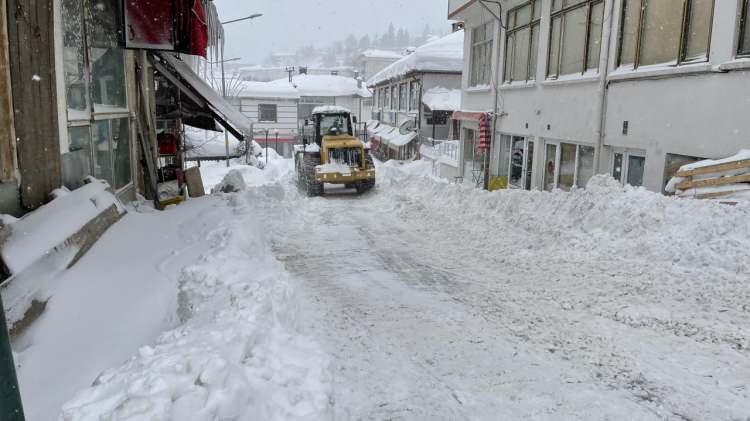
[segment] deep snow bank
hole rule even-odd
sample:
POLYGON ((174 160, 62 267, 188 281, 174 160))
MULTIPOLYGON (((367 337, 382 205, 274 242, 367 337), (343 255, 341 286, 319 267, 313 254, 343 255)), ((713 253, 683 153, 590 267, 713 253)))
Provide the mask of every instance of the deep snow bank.
POLYGON ((487 246, 485 224, 512 225, 529 233, 529 238, 547 237, 549 241, 529 245, 542 255, 547 250, 567 249, 571 253, 614 253, 624 257, 662 261, 666 264, 740 273, 750 271, 750 260, 743 245, 750 247, 750 203, 730 206, 714 202, 679 199, 628 186, 623 187, 609 176, 595 176, 586 189, 578 189, 571 192, 534 192, 507 190, 491 193, 426 177, 418 161, 403 167, 385 164, 379 168, 379 184, 400 199, 393 201, 394 211, 402 214, 403 218, 414 218, 424 207, 437 209, 445 219, 434 223, 459 224, 480 251, 487 246), (477 221, 469 225, 464 221, 477 221))
POLYGON ((329 402, 328 359, 312 340, 294 333, 296 321, 292 282, 281 264, 275 260, 263 231, 248 209, 246 204, 263 199, 262 194, 253 190, 236 195, 228 195, 225 199, 234 210, 235 218, 227 219, 206 239, 212 247, 195 264, 184 269, 180 278, 180 298, 179 315, 184 322, 182 326, 162 335, 154 346, 143 347, 138 354, 121 367, 103 373, 91 388, 82 392, 64 407, 62 419, 66 420, 91 421, 104 419, 133 420, 316 420, 327 417, 329 402))

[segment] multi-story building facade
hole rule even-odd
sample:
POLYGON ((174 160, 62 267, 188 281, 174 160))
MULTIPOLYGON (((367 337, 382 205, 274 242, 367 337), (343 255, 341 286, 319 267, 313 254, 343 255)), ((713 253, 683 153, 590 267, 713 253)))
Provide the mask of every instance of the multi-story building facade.
POLYGON ((417 140, 427 138, 448 139, 450 124, 449 113, 444 110, 432 110, 423 103, 423 97, 426 92, 439 88, 450 90, 460 88, 463 63, 463 32, 459 30, 445 37, 424 45, 372 76, 366 84, 374 91, 374 106, 373 119, 378 122, 379 131, 376 140, 380 138, 383 142, 376 142, 375 151, 381 159, 409 159, 417 153, 417 140), (396 140, 391 143, 390 138, 396 140))
POLYGON ((502 10, 493 2, 451 0, 449 18, 465 21, 467 56, 464 69, 463 108, 487 110, 496 116, 489 171, 491 185, 533 189, 566 189, 585 185, 594 173, 609 173, 622 182, 662 192, 665 182, 680 165, 697 159, 728 156, 750 145, 750 119, 746 118, 750 93, 750 32, 747 28, 749 9, 747 0, 672 0, 659 2, 640 0, 522 0, 502 1, 502 10), (491 54, 481 47, 490 44, 491 54), (488 83, 484 72, 491 69, 488 83))

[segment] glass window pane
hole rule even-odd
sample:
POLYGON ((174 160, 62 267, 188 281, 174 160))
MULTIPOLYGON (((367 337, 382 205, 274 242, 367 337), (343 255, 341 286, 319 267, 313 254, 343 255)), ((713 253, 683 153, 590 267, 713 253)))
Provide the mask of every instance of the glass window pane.
POLYGON ((594 164, 595 148, 590 146, 579 146, 579 152, 577 174, 577 179, 576 186, 585 188, 594 174, 594 164))
POLYGON ((584 68, 584 51, 587 26, 587 7, 582 7, 565 13, 563 24, 563 29, 562 56, 560 74, 563 75, 577 73, 582 73, 584 68))
POLYGON ((628 165, 627 184, 635 187, 642 186, 643 182, 645 166, 645 158, 637 156, 628 156, 628 165))
POLYGON ((504 135, 501 138, 500 149, 499 153, 498 170, 497 174, 499 178, 503 179, 503 188, 507 187, 509 174, 509 169, 510 155, 509 155, 511 140, 510 136, 504 135))
POLYGON ((561 146, 561 155, 559 172, 558 185, 559 188, 565 191, 569 191, 573 187, 576 167, 576 161, 577 145, 567 144, 563 143, 561 146))
POLYGON ((638 28, 641 10, 640 0, 624 0, 622 25, 621 32, 621 37, 619 63, 621 65, 633 64, 635 59, 635 53, 636 49, 638 28))
POLYGON ((558 71, 559 61, 559 46, 561 34, 561 17, 553 20, 552 24, 550 45, 549 54, 548 72, 548 76, 555 76, 559 75, 559 69, 558 71))
POLYGON ((524 185, 523 180, 523 168, 525 156, 525 138, 513 136, 512 141, 510 163, 510 170, 509 185, 515 188, 523 188, 524 185))
POLYGON ((473 179, 474 163, 474 155, 475 150, 474 145, 474 141, 475 131, 471 130, 466 130, 463 148, 464 174, 464 183, 471 183, 473 179))
POLYGON ((686 35, 686 41, 685 60, 692 60, 706 58, 709 45, 713 4, 713 0, 692 0, 690 4, 690 14, 688 18, 688 29, 686 35))
POLYGON ((516 12, 517 16, 516 25, 521 26, 529 24, 531 20, 531 15, 532 11, 531 6, 529 3, 529 5, 522 7, 516 12))
POLYGON ((79 0, 64 0, 61 5, 63 37, 63 63, 68 115, 68 120, 89 120, 89 115, 88 91, 87 84, 83 34, 83 3, 79 0))
POLYGON ((540 19, 541 15, 542 5, 542 1, 540 0, 534 0, 534 4, 533 19, 535 20, 540 19))
POLYGON ((112 144, 114 156, 114 167, 115 189, 120 189, 128 185, 132 180, 131 163, 130 159, 129 118, 120 119, 112 120, 112 144))
POLYGON ((110 141, 110 122, 107 120, 96 122, 92 127, 92 136, 94 152, 94 176, 99 179, 106 180, 112 186, 116 186, 113 179, 112 162, 112 153, 110 141))
POLYGON ((512 81, 513 69, 513 51, 515 42, 515 38, 513 34, 509 34, 507 39, 505 55, 504 80, 506 82, 512 81))
POLYGON ((528 142, 526 165, 526 183, 525 190, 531 190, 532 184, 533 166, 534 148, 534 144, 533 140, 528 142))
POLYGON ((525 81, 528 73, 528 62, 530 35, 530 28, 526 28, 515 33, 514 61, 513 72, 512 77, 514 81, 525 81))
POLYGON ((645 0, 646 4, 641 44, 640 65, 647 65, 667 63, 676 61, 678 57, 683 11, 683 0, 645 0))
POLYGON ((743 33, 742 37, 740 41, 740 54, 750 54, 750 1, 745 0, 744 4, 743 27, 743 33))
POLYGON ((602 31, 604 7, 604 3, 599 3, 592 6, 591 12, 590 33, 588 48, 587 66, 586 67, 587 70, 598 69, 600 59, 602 36, 602 31))
POLYGON ((90 47, 90 56, 92 72, 92 94, 95 105, 99 105, 101 110, 106 112, 108 108, 126 108, 124 72, 124 52, 119 46, 119 42, 122 37, 119 7, 120 2, 116 0, 100 0, 91 5, 89 12, 90 23, 87 27, 87 37, 90 47))
POLYGON ((553 0, 552 11, 553 13, 562 9, 562 0, 553 0))
POLYGON ((73 190, 82 187, 84 178, 91 175, 91 147, 90 128, 87 126, 83 127, 73 127, 68 130, 68 135, 70 143, 69 152, 62 155, 62 171, 63 185, 69 189, 73 190))
POLYGON ((557 145, 552 144, 548 144, 546 147, 545 165, 544 184, 544 189, 547 191, 552 191, 555 187, 556 182, 555 178, 556 172, 556 165, 557 145))
POLYGON ((532 30, 531 41, 531 55, 529 59, 529 69, 528 80, 536 80, 536 72, 538 51, 539 41, 539 25, 535 25, 530 29, 532 30))
POLYGON ((613 177, 618 181, 622 181, 623 163, 623 154, 619 153, 614 154, 614 159, 612 173, 613 177))

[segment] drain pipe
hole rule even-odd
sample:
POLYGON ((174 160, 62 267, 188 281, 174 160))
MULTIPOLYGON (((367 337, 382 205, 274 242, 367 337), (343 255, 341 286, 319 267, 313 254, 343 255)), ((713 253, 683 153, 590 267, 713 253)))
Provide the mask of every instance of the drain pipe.
POLYGON ((496 138, 497 122, 499 111, 499 86, 501 57, 500 44, 503 26, 502 17, 502 5, 500 1, 480 0, 478 2, 487 12, 491 14, 498 24, 497 33, 497 47, 492 49, 498 54, 495 61, 494 75, 491 80, 493 99, 493 111, 492 126, 491 141, 489 149, 485 152, 484 163, 484 175, 483 186, 484 190, 489 190, 490 155, 495 144, 496 138), (497 14, 485 3, 492 3, 497 5, 499 10, 497 14))
POLYGON ((604 53, 600 58, 599 68, 601 75, 598 88, 598 96, 596 105, 597 119, 597 128, 596 132, 597 138, 597 145, 595 150, 594 165, 594 174, 601 174, 601 168, 602 152, 605 136, 606 122, 608 99, 608 87, 609 61, 614 24, 613 19, 613 2, 607 1, 605 4, 602 40, 602 44, 604 48, 604 53))

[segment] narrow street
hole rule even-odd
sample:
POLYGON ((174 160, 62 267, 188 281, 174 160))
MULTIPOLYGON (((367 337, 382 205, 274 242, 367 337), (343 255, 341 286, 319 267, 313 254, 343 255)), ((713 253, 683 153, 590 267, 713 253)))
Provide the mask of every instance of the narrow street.
MULTIPOLYGON (((569 195, 561 193, 542 202, 539 193, 509 193, 494 195, 418 178, 397 176, 381 183, 377 191, 364 197, 301 198, 291 186, 282 186, 287 193, 254 205, 259 219, 270 221, 274 252, 298 281, 301 331, 317 339, 334 360, 333 408, 336 420, 430 419, 674 419, 679 420, 742 419, 750 413, 750 365, 747 260, 731 260, 739 252, 733 240, 716 238, 721 229, 712 221, 703 228, 703 238, 689 239, 698 228, 670 226, 680 204, 641 192, 622 193, 609 186, 569 195), (703 260, 720 257, 723 252, 726 265, 704 266, 703 260), (601 240, 614 233, 623 237, 601 247, 601 240), (591 223, 585 228, 579 223, 587 218, 591 223), (689 250, 701 244, 701 253, 689 250), (536 214, 523 210, 536 207, 536 214), (491 208, 492 216, 481 214, 491 208)), ((716 212, 708 206, 693 211, 716 212)))

